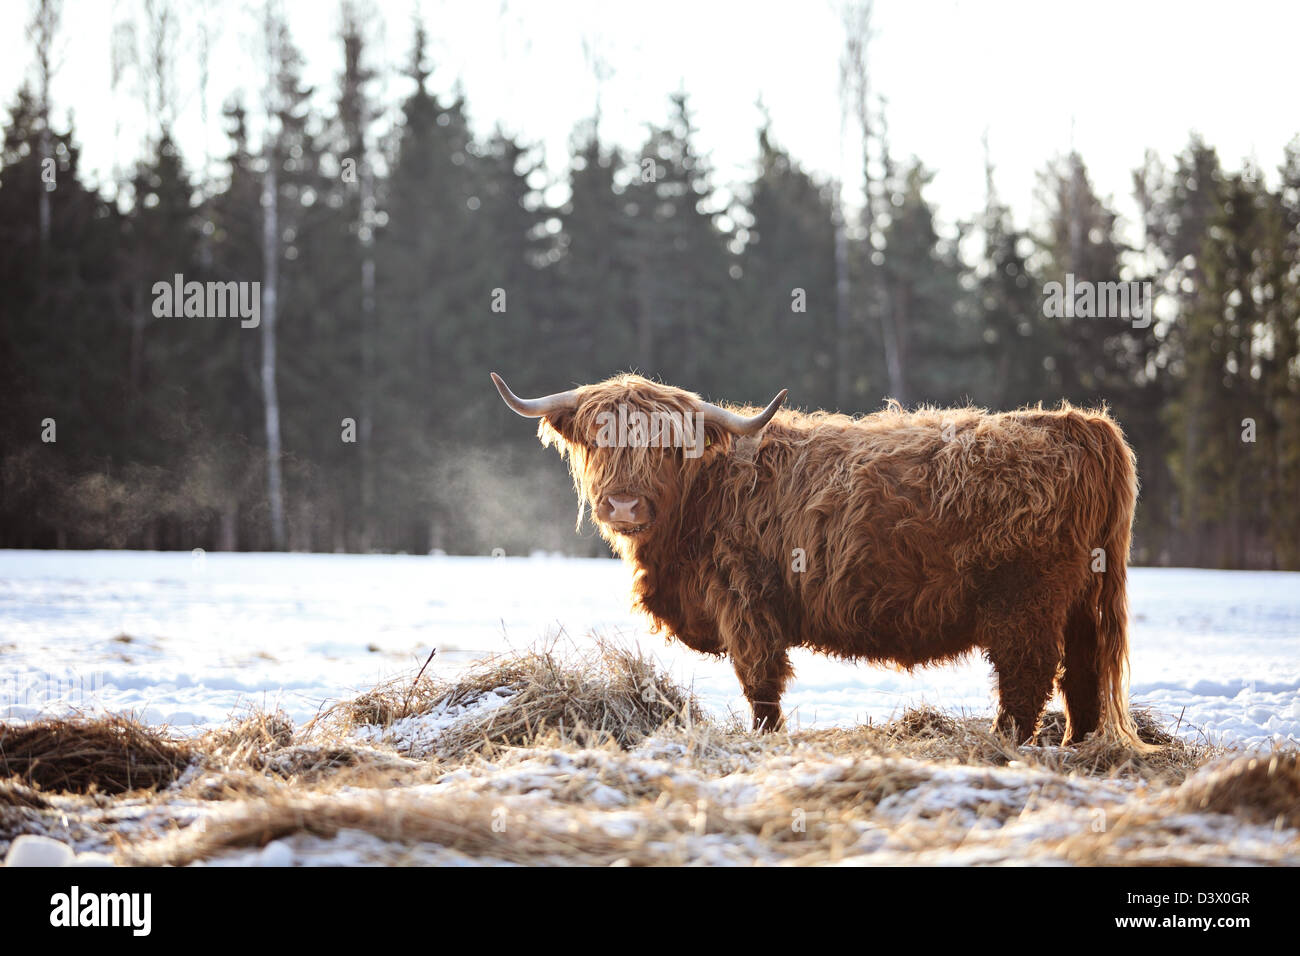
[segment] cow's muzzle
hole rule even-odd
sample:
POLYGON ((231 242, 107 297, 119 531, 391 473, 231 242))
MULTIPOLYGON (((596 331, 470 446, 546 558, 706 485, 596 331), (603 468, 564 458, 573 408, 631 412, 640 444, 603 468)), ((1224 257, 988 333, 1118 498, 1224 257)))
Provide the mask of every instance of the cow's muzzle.
POLYGON ((637 534, 647 529, 653 520, 654 514, 653 508, 646 498, 633 494, 620 493, 606 495, 602 497, 596 509, 596 518, 618 533, 632 535, 637 534))

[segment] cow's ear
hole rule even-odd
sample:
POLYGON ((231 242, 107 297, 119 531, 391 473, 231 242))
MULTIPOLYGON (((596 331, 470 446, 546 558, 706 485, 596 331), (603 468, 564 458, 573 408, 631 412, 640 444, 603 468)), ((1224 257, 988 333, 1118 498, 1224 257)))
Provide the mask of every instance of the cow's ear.
POLYGON ((731 433, 721 426, 711 423, 706 423, 704 430, 705 447, 704 452, 705 456, 720 454, 724 454, 730 450, 734 437, 731 433))
POLYGON ((558 412, 550 413, 540 418, 538 435, 544 446, 563 442, 567 446, 582 445, 576 433, 575 422, 576 416, 574 410, 565 410, 558 412))

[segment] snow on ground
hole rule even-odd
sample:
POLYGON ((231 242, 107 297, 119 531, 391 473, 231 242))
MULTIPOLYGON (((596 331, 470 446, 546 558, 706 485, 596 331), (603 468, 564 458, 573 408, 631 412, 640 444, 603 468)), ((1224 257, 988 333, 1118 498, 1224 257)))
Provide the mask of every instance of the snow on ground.
MULTIPOLYGON (((557 635, 579 647, 593 632, 641 645, 716 713, 748 712, 730 667, 649 634, 645 620, 629 610, 630 571, 618 561, 600 559, 367 555, 0 551, 0 718, 26 718, 73 709, 135 713, 147 722, 190 732, 224 722, 245 707, 281 708, 301 724, 330 703, 417 668, 436 646, 432 671, 443 675, 490 652, 504 651, 557 635)), ((1300 742, 1300 573, 1133 568, 1130 581, 1132 612, 1132 694, 1135 702, 1167 715, 1184 736, 1261 746, 1277 741, 1300 742)), ((924 703, 955 713, 987 714, 991 708, 989 667, 982 659, 905 674, 886 668, 837 662, 805 652, 793 655, 798 676, 785 698, 786 709, 799 727, 842 725, 897 716, 908 705, 924 703)))

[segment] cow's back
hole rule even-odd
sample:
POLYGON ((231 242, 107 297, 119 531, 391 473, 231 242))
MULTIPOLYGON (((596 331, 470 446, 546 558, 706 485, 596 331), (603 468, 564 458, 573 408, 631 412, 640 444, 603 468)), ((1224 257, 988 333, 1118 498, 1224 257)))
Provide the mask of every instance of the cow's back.
POLYGON ((889 659, 908 665, 944 659, 970 649, 981 603, 1023 593, 1045 578, 1059 578, 1065 588, 1087 576, 1086 562, 1078 550, 1092 531, 1077 506, 1076 484, 1093 479, 1095 451, 1077 437, 1088 416, 1076 411, 1031 411, 988 416, 974 409, 889 411, 855 421, 839 416, 814 416, 792 426, 777 420, 751 464, 742 463, 736 479, 750 483, 753 514, 738 523, 764 553, 779 554, 790 606, 792 642, 851 657, 889 659))

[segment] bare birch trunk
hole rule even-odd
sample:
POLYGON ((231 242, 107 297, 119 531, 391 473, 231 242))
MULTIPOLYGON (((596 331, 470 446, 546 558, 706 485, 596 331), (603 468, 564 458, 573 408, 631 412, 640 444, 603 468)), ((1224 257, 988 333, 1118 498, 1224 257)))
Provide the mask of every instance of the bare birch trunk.
POLYGON ((263 240, 262 314, 260 323, 262 347, 261 382, 264 397, 267 467, 267 489, 272 547, 275 551, 285 548, 285 514, 282 483, 280 413, 276 380, 277 357, 276 344, 279 248, 277 147, 278 125, 276 86, 279 69, 278 24, 268 3, 266 14, 266 37, 268 60, 268 75, 265 104, 267 124, 264 150, 266 163, 262 186, 263 240))

